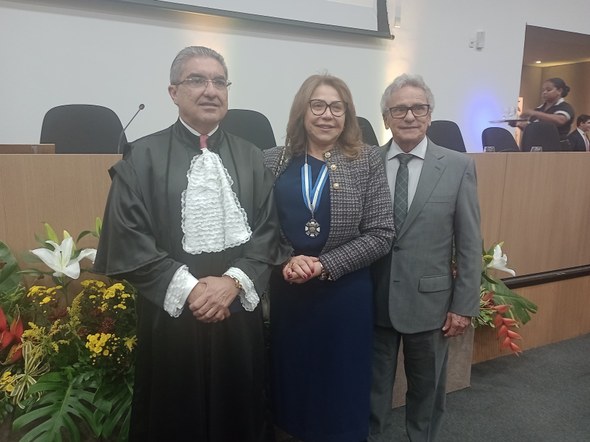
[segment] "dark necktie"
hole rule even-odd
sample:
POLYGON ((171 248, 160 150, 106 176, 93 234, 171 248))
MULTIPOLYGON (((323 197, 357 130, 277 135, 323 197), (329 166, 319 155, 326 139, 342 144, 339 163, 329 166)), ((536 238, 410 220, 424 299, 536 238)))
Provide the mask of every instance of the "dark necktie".
POLYGON ((396 231, 399 233, 407 214, 408 206, 408 170, 407 163, 413 158, 413 154, 400 154, 395 157, 399 159, 399 165, 396 177, 394 196, 394 219, 396 231))
POLYGON ((207 145, 207 141, 209 136, 205 134, 201 135, 200 136, 200 148, 203 149, 208 147, 207 145))

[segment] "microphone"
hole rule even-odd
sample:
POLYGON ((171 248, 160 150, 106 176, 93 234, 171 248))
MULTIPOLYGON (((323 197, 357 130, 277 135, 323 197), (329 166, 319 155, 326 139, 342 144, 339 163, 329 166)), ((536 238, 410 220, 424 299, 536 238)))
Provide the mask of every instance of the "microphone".
POLYGON ((135 113, 124 128, 123 129, 120 134, 117 145, 117 154, 120 154, 121 147, 121 143, 126 130, 134 119, 135 119, 139 112, 145 108, 145 104, 140 104, 137 111, 135 113))

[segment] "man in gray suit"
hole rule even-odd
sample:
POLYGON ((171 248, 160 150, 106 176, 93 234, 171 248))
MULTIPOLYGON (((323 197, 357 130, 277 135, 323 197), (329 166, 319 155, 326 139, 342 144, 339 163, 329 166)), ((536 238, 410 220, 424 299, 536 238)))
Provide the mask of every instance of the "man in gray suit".
POLYGON ((390 253, 374 265, 376 314, 370 441, 390 441, 392 428, 392 393, 399 347, 402 341, 408 389, 406 400, 406 430, 411 441, 436 441, 445 405, 445 389, 449 338, 461 335, 471 323, 471 317, 478 315, 482 248, 475 165, 470 156, 435 145, 426 136, 434 103, 433 94, 420 76, 403 74, 385 89, 381 102, 382 112, 386 128, 390 129, 393 137, 384 147, 384 156, 394 207, 397 233, 390 253))

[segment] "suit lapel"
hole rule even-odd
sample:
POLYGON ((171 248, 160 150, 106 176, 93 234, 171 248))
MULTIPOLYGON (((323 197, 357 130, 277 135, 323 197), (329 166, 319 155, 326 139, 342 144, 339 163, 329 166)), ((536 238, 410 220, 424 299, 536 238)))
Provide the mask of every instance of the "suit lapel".
POLYGON ((442 160, 445 156, 444 151, 439 148, 428 141, 428 144, 421 173, 415 195, 410 206, 405 220, 402 227, 401 231, 397 233, 397 237, 401 238, 418 215, 423 209, 425 205, 440 179, 446 167, 442 160))

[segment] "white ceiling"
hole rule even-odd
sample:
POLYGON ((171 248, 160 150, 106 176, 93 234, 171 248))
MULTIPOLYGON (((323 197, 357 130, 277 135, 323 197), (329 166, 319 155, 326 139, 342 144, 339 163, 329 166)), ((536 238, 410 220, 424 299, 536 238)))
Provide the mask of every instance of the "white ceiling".
POLYGON ((523 60, 523 65, 543 67, 590 61, 590 35, 551 29, 527 25, 526 29, 523 60), (536 60, 541 60, 542 64, 536 64, 536 60))

